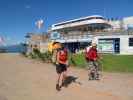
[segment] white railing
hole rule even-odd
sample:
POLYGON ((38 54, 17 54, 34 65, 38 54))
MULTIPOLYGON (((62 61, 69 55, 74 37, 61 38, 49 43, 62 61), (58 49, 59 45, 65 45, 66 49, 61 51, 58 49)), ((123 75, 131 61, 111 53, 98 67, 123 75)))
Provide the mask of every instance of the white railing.
POLYGON ((65 35, 61 36, 61 39, 67 40, 68 39, 85 39, 92 38, 92 35, 90 34, 66 34, 68 35, 63 36, 65 35))

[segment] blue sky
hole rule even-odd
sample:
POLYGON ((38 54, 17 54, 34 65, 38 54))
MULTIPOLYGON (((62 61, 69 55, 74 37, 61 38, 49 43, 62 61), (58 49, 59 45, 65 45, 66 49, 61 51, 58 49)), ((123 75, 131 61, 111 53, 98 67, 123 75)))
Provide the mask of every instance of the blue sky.
POLYGON ((24 37, 27 32, 39 32, 46 31, 50 25, 58 22, 76 18, 86 16, 92 15, 96 14, 105 16, 107 18, 115 17, 116 18, 120 18, 129 16, 133 16, 133 0, 0 0, 0 36, 4 37, 5 39, 6 44, 12 44, 24 41, 24 37), (42 29, 40 30, 39 31, 35 25, 35 22, 40 19, 43 19, 44 21, 44 25, 42 29))

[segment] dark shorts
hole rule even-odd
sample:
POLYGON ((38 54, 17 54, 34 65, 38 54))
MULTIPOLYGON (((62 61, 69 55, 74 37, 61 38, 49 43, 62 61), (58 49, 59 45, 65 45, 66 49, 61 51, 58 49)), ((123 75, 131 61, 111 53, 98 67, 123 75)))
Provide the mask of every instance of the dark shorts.
POLYGON ((56 72, 59 74, 65 71, 67 71, 67 66, 64 64, 60 64, 56 65, 56 72))

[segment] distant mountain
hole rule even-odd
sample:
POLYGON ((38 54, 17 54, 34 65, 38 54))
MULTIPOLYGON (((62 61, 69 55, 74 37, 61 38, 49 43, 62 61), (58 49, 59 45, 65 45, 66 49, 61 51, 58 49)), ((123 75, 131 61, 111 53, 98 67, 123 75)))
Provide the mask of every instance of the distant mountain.
POLYGON ((5 50, 7 51, 5 52, 10 52, 13 53, 11 52, 15 53, 19 52, 17 53, 22 52, 26 50, 26 47, 25 46, 21 44, 16 44, 18 45, 13 45, 5 46, 1 46, 0 49, 5 50))

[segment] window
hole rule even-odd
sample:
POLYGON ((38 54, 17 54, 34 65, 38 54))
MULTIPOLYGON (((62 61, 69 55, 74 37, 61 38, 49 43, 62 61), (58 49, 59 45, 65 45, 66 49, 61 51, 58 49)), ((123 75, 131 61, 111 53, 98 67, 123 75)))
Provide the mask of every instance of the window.
POLYGON ((133 38, 129 38, 129 46, 133 46, 133 38))

